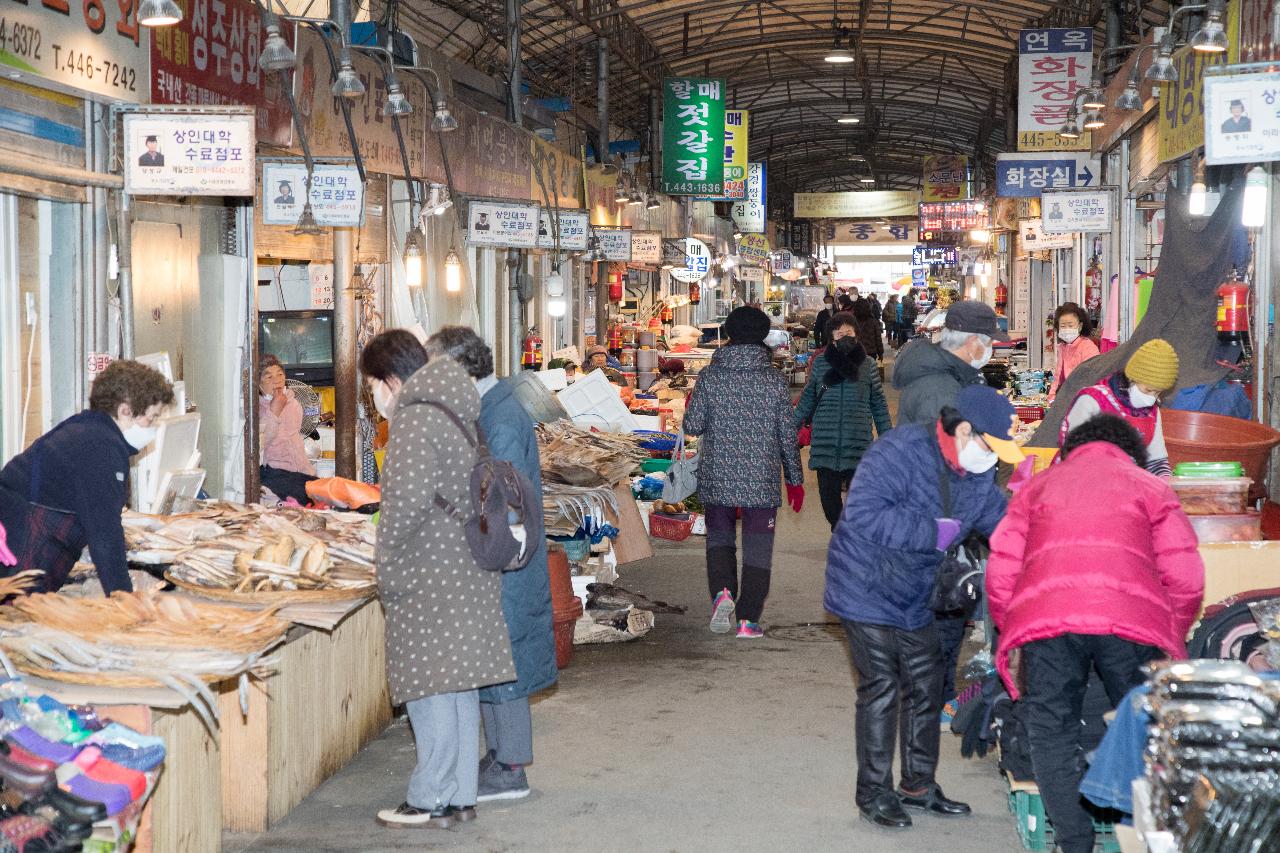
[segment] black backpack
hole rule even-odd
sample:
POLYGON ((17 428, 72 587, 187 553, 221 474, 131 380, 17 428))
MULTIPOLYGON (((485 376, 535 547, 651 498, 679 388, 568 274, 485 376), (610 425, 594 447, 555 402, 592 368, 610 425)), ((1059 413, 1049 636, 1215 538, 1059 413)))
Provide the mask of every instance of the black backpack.
POLYGON ((477 458, 470 475, 470 502, 469 513, 459 509, 436 492, 434 503, 462 525, 472 555, 479 567, 489 571, 512 571, 525 567, 546 537, 540 496, 529 481, 511 462, 492 457, 477 424, 473 432, 454 411, 439 403, 428 402, 446 413, 476 452, 477 458))

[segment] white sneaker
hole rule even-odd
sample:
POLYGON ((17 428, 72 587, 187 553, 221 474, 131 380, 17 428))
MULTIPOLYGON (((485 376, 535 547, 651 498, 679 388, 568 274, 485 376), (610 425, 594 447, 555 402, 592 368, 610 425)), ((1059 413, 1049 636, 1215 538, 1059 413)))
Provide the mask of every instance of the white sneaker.
POLYGON ((719 593, 713 602, 713 612, 710 622, 710 630, 714 633, 728 633, 733 626, 735 605, 734 599, 727 588, 719 593))

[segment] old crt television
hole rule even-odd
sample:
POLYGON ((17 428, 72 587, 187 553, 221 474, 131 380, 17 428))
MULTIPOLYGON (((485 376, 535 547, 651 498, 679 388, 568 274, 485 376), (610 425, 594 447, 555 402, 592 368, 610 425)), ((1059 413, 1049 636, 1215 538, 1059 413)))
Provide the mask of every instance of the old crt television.
POLYGON ((334 383, 333 344, 333 310, 328 310, 260 311, 258 348, 261 355, 274 355, 280 360, 287 378, 297 380, 313 386, 328 386, 334 383))

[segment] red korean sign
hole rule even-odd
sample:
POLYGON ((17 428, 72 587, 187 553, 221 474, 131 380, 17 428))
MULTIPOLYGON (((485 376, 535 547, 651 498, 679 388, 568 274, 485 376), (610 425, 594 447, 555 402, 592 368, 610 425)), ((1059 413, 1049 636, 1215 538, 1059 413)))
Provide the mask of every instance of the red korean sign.
MULTIPOLYGON (((288 147, 292 140, 292 119, 282 88, 293 75, 263 72, 257 63, 266 35, 259 13, 252 0, 177 0, 184 12, 182 22, 173 27, 154 28, 151 33, 152 102, 159 104, 214 106, 244 105, 256 108, 256 136, 259 142, 278 147, 288 147)), ((294 45, 294 27, 288 21, 281 21, 281 33, 290 45, 294 45)))
POLYGON ((922 235, 929 233, 936 235, 941 232, 960 232, 989 227, 989 211, 984 203, 976 200, 961 200, 963 201, 922 203, 919 206, 919 229, 922 235))

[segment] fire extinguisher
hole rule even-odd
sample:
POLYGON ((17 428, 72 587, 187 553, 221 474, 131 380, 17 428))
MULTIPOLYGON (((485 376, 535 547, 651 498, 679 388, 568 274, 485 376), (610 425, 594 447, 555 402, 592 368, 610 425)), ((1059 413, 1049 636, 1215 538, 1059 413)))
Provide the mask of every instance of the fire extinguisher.
POLYGON ((1008 287, 1002 282, 998 282, 994 290, 995 308, 998 314, 1004 315, 1007 309, 1008 295, 1008 287))
POLYGON ((661 319, 662 323, 667 324, 671 323, 673 319, 673 311, 671 305, 667 303, 664 303, 661 312, 661 319))
POLYGON ((1232 278, 1217 288, 1217 307, 1216 328, 1218 342, 1226 344, 1239 344, 1247 353, 1249 345, 1249 314, 1250 288, 1248 284, 1239 280, 1238 274, 1233 272, 1232 278))
POLYGON ((700 285, 695 282, 690 284, 689 291, 689 296, 690 304, 696 305, 700 303, 700 285))
POLYGON ((623 274, 621 270, 612 269, 609 273, 609 299, 613 302, 621 302, 624 296, 623 281, 623 274))
POLYGON ((522 368, 536 370, 540 368, 542 361, 542 342, 535 329, 530 330, 525 339, 522 361, 522 368))

